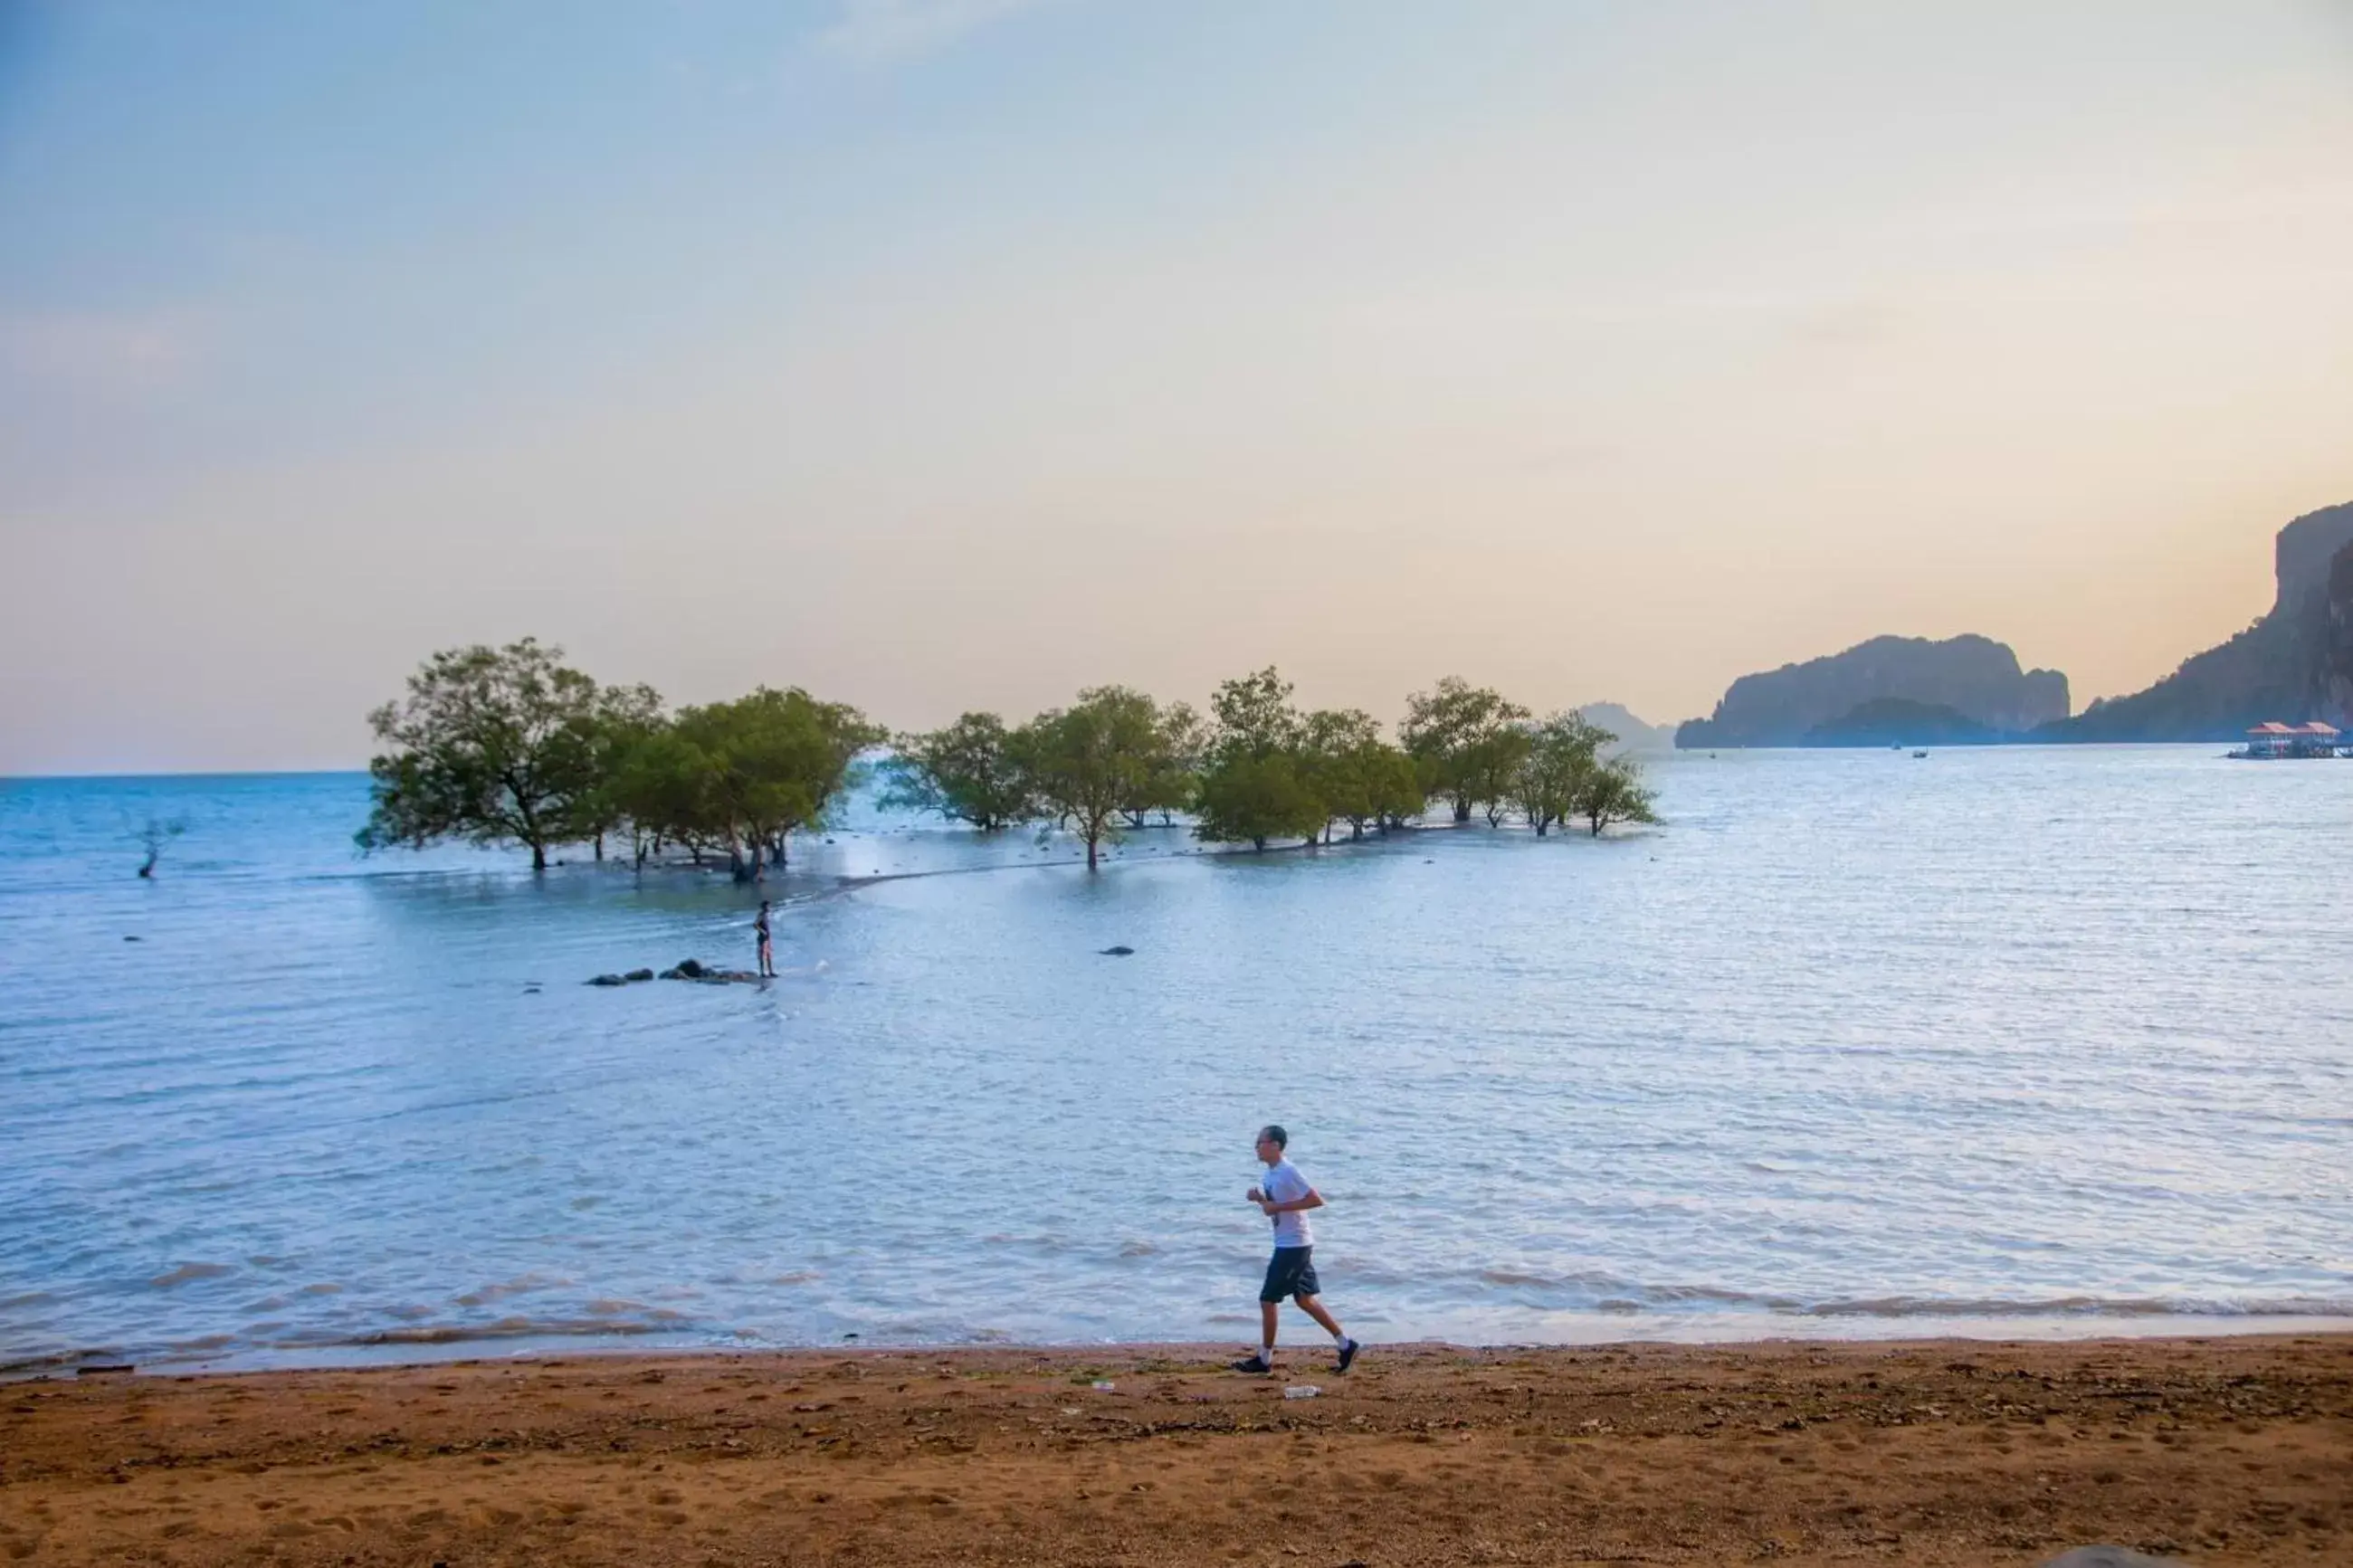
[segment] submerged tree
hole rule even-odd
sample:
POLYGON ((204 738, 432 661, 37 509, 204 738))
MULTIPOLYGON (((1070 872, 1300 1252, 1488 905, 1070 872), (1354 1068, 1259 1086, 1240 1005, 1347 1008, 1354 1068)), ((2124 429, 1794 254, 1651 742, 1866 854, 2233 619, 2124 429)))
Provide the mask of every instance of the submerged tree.
POLYGON ((1577 813, 1600 764, 1599 752, 1617 737, 1585 720, 1579 711, 1560 712, 1525 729, 1526 751, 1507 786, 1507 797, 1539 837, 1577 813))
POLYGON ((674 722, 675 733, 701 758, 702 785, 694 794, 702 818, 697 826, 727 845, 732 870, 739 880, 758 880, 765 865, 784 865, 790 832, 818 823, 846 784, 858 752, 882 738, 881 731, 848 705, 818 701, 798 687, 781 691, 764 687, 739 700, 682 710, 674 722))
POLYGON ((533 870, 545 869, 548 846, 577 836, 587 795, 596 784, 594 734, 600 690, 592 678, 561 664, 562 650, 527 637, 500 649, 480 645, 436 653, 409 679, 406 699, 379 707, 369 721, 384 751, 370 760, 375 807, 356 837, 364 850, 459 838, 480 845, 515 841, 531 848, 533 870))
POLYGON ((1083 689, 1071 708, 1043 712, 1018 731, 1018 744, 1040 811, 1063 822, 1084 842, 1089 871, 1098 868, 1101 845, 1117 837, 1118 820, 1125 805, 1148 794, 1158 742, 1153 700, 1130 689, 1115 686, 1083 689))
POLYGON ((634 859, 641 868, 649 852, 672 843, 687 848, 699 866, 705 851, 720 847, 728 840, 712 795, 716 766, 705 751, 666 721, 641 738, 618 758, 616 772, 605 786, 631 831, 634 859))
POLYGON ((1361 839, 1366 826, 1400 820, 1419 809, 1423 800, 1411 758, 1380 736, 1378 722, 1362 710, 1312 711, 1303 721, 1299 753, 1303 780, 1324 813, 1324 839, 1329 843, 1333 819, 1348 822, 1352 839, 1361 839))
POLYGON ((1426 796, 1444 797, 1451 805, 1455 824, 1467 824, 1475 806, 1487 805, 1492 825, 1500 819, 1499 802, 1519 760, 1522 738, 1517 726, 1530 716, 1528 710, 1490 689, 1473 688, 1457 676, 1442 678, 1431 692, 1411 694, 1398 736, 1418 764, 1426 796))
POLYGON ((1591 836, 1598 837, 1603 828, 1616 822, 1657 823, 1654 794, 1641 784, 1639 764, 1630 758, 1621 757, 1600 763, 1594 771, 1577 802, 1576 812, 1588 819, 1591 836))
POLYGON ((1296 837, 1312 844, 1328 817, 1322 802, 1298 773, 1294 757, 1281 753, 1262 758, 1240 755, 1217 762, 1204 776, 1198 794, 1197 836, 1208 841, 1246 841, 1261 853, 1272 838, 1296 837))
POLYGON ((1313 843, 1330 816, 1304 774, 1303 749, 1306 722, 1291 702, 1292 686, 1270 667, 1222 683, 1210 701, 1215 722, 1208 763, 1198 791, 1196 836, 1207 840, 1246 841, 1261 852, 1271 838, 1297 837, 1313 843))
MULTIPOLYGON (((634 755, 667 727, 660 697, 651 686, 604 687, 598 693, 586 734, 587 781, 575 807, 575 835, 591 841, 596 860, 603 861, 607 837, 635 824, 618 788, 634 755)), ((633 833, 639 841, 638 858, 642 863, 642 833, 633 833)))
POLYGON ((1152 814, 1157 811, 1165 826, 1172 822, 1174 812, 1192 807, 1204 762, 1208 741, 1206 728, 1197 711, 1187 703, 1181 701, 1155 707, 1153 717, 1153 743, 1140 785, 1133 797, 1123 802, 1120 809, 1128 827, 1144 828, 1152 814))
POLYGON ((1036 816, 1033 786, 1015 734, 996 713, 968 711, 944 729, 900 736, 895 755, 881 765, 886 784, 878 804, 888 808, 935 813, 949 819, 965 821, 983 832, 995 832, 1036 816))

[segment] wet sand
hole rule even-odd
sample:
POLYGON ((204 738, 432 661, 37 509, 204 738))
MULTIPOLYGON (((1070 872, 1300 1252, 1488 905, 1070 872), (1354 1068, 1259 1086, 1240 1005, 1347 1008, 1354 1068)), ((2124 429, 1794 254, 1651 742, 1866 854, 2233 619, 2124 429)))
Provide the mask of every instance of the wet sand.
POLYGON ((1293 1350, 1272 1381, 1223 1372, 1230 1347, 606 1356, 196 1377, 92 1376, 0 1385, 0 1563, 784 1564, 788 1563, 1259 1563, 1273 1568, 1453 1563, 1724 1563, 1966 1564, 2039 1562, 2071 1544, 2109 1541, 2211 1563, 2353 1563, 2353 1335, 2029 1344, 1947 1342, 1575 1349, 1375 1348, 1345 1379, 1330 1374, 1328 1352, 1293 1350), (1286 1401, 1284 1384, 1319 1384, 1321 1397, 1286 1401))

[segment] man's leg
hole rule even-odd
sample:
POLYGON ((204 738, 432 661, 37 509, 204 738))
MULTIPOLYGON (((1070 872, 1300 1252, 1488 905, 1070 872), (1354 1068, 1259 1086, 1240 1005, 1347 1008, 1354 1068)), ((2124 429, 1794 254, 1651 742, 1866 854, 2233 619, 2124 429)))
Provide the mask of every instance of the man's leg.
POLYGON ((1273 1348, 1276 1342, 1280 1303, 1282 1296, 1290 1292, 1292 1256, 1278 1248, 1269 1263, 1260 1295, 1261 1321, 1261 1346, 1256 1354, 1231 1363, 1232 1370, 1263 1374, 1271 1371, 1273 1348))
POLYGON ((1332 1335, 1339 1353, 1338 1371, 1346 1372, 1356 1357, 1358 1343, 1346 1335, 1341 1325, 1322 1304, 1318 1296, 1311 1294, 1301 1294, 1294 1298, 1298 1305, 1332 1335))

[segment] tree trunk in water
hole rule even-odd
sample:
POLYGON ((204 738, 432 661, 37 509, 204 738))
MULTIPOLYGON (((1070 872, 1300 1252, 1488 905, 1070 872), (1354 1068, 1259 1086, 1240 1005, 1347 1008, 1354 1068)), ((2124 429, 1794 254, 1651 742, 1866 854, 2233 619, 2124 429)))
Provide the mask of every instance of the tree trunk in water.
POLYGON ((1087 867, 1091 873, 1098 869, 1098 840, 1090 837, 1086 842, 1086 854, 1087 867))
POLYGON ((547 860, 543 844, 534 841, 532 846, 533 855, 533 870, 543 871, 547 868, 547 860))
POLYGON ((1467 824, 1470 819, 1472 807, 1469 799, 1458 797, 1454 803, 1453 820, 1458 826, 1467 824))
POLYGON ((781 867, 786 864, 786 835, 779 833, 769 844, 769 864, 781 867))
POLYGON ((605 834, 600 828, 594 837, 594 859, 600 864, 605 859, 605 834))
POLYGON ((1352 821, 1351 842, 1362 841, 1363 834, 1363 823, 1359 821, 1352 821))
POLYGON ((1535 825, 1535 836, 1541 838, 1546 836, 1548 823, 1545 820, 1537 820, 1535 825))

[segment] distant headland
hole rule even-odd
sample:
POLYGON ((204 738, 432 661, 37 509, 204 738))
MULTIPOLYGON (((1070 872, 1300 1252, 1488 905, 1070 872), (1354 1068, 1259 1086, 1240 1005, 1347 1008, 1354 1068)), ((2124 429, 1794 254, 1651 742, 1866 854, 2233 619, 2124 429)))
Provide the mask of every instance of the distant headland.
POLYGON ((2281 530, 2275 542, 2275 600, 2270 610, 2231 640, 2186 659, 2175 672, 2142 692, 2090 705, 2083 713, 2038 731, 2036 740, 2065 742, 2237 742, 2251 727, 2272 719, 2292 722, 2316 718, 2344 725, 2353 719, 2353 501, 2300 516, 2281 530))
POLYGON ((2009 646, 1972 634, 1942 640, 1877 637, 1839 653, 1738 679, 1708 718, 1686 721, 1674 734, 1679 748, 2107 742, 2237 742, 2263 721, 2320 720, 2353 728, 2353 501, 2300 516, 2280 531, 2275 542, 2276 595, 2270 611, 2224 644, 2186 659, 2173 674, 2133 696, 2094 701, 2080 714, 2072 713, 2067 679, 2055 669, 2024 669, 2009 646))

